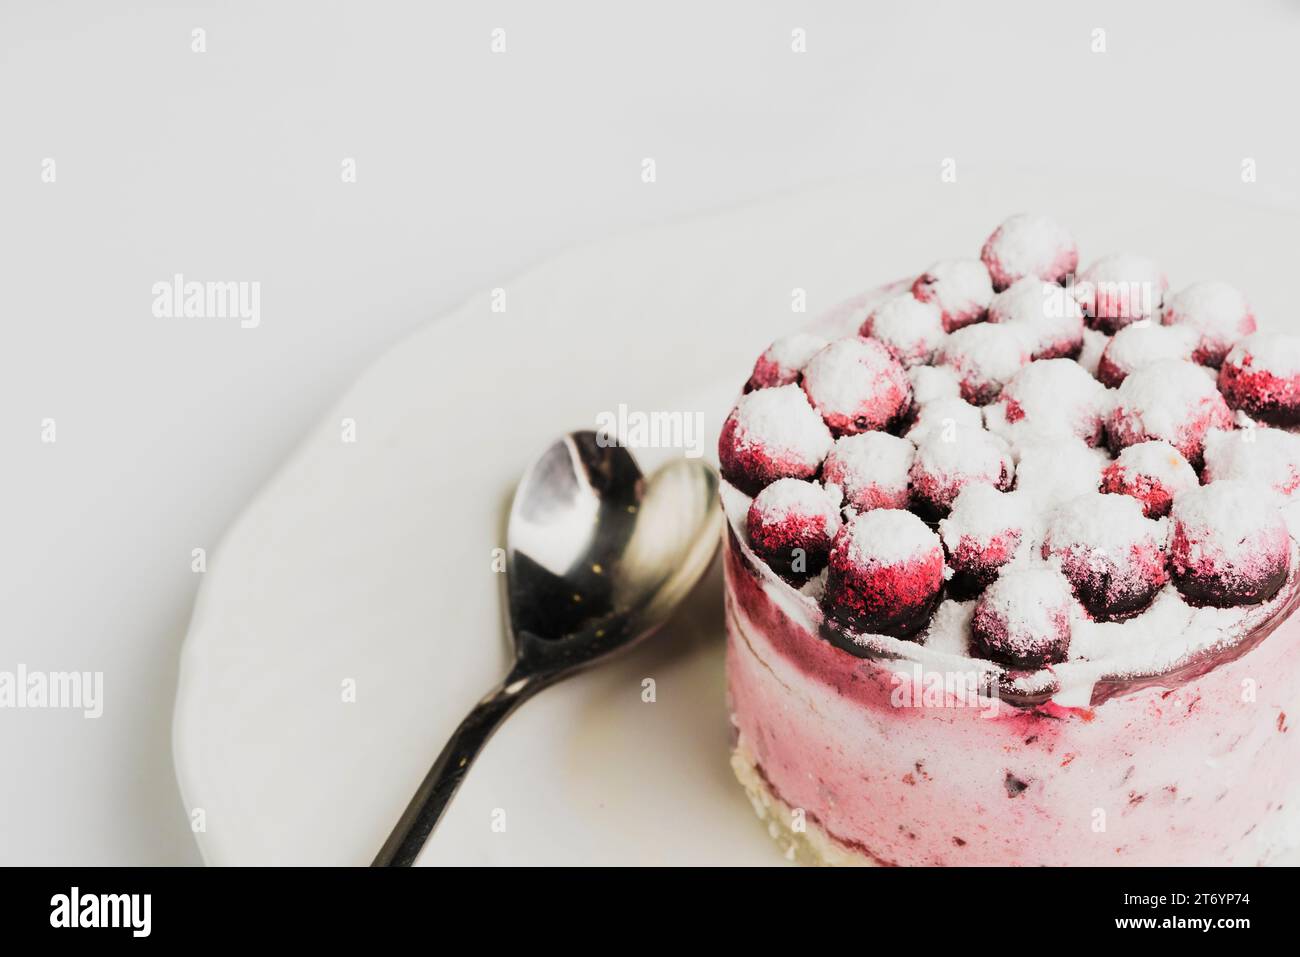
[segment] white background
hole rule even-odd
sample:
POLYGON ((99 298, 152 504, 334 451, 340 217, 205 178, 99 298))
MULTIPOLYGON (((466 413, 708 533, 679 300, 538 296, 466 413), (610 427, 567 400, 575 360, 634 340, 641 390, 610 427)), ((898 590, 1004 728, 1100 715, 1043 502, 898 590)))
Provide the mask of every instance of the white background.
MULTIPOLYGON (((7 2, 0 11, 0 403, 0 669, 103 670, 106 714, 96 722, 58 711, 0 711, 0 863, 197 863, 173 777, 169 732, 177 655, 199 578, 190 571, 190 549, 210 546, 323 410, 370 361, 419 325, 563 248, 848 176, 938 177, 941 164, 1056 174, 1062 183, 1107 171, 1292 209, 1300 205, 1300 129, 1295 121, 1300 4, 1095 3, 1078 10, 1055 4, 536 3, 420 4, 233 3, 204 6, 7 2), (261 282, 262 326, 242 331, 235 320, 155 319, 150 286, 178 271, 191 278, 261 282), (651 188, 640 180, 642 158, 654 157, 659 179, 651 188), (490 53, 491 30, 506 30, 507 53, 490 53), (41 444, 43 418, 57 420, 57 443, 41 444), (792 29, 807 30, 807 53, 791 53, 792 29), (1242 159, 1257 162, 1259 182, 1241 183, 1242 159), (193 28, 207 30, 207 53, 191 53, 193 28), (340 181, 345 157, 356 158, 358 182, 340 181), (41 183, 44 159, 56 160, 57 182, 41 183), (1105 29, 1106 53, 1092 53, 1095 28, 1105 29)), ((485 334, 481 353, 445 358, 481 366, 490 389, 492 339, 485 334)))

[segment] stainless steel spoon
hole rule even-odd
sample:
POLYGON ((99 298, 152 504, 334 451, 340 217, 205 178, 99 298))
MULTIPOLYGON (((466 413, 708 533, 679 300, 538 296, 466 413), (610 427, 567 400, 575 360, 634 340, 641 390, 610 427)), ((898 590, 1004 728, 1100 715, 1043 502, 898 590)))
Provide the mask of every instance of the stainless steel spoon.
POLYGON ((677 459, 646 479, 626 448, 600 444, 594 431, 569 433, 554 443, 528 468, 515 493, 507 530, 507 578, 509 623, 517 660, 505 679, 471 710, 449 739, 372 865, 409 866, 414 862, 481 749, 504 719, 537 691, 657 631, 708 567, 721 535, 715 472, 699 460, 677 459))

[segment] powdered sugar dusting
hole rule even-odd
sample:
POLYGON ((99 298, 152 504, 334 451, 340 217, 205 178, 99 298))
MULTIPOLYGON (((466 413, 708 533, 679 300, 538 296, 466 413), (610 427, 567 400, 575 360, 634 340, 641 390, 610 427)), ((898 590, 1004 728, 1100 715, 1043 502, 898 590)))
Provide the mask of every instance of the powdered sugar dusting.
POLYGON ((847 337, 831 343, 815 355, 805 368, 803 386, 807 395, 830 427, 845 431, 862 431, 882 428, 907 409, 910 402, 910 383, 902 367, 880 342, 856 337, 847 337))
POLYGON ((940 351, 939 363, 954 369, 961 384, 962 395, 969 401, 982 405, 995 398, 1002 386, 1014 376, 1030 359, 1028 344, 1023 334, 1010 326, 979 323, 958 330, 949 336, 940 351))
POLYGON ((1254 371, 1266 371, 1280 377, 1300 376, 1300 336, 1274 332, 1257 332, 1244 338, 1229 352, 1226 363, 1238 366, 1249 366, 1254 371))
POLYGON ((961 601, 947 599, 939 605, 921 641, 927 649, 938 653, 964 657, 970 654, 969 640, 971 619, 975 608, 975 600, 961 601))
POLYGON ((835 444, 823 467, 824 480, 839 487, 847 504, 862 510, 877 508, 905 508, 909 499, 909 475, 915 453, 914 445, 908 440, 882 432, 869 432, 840 438, 835 444))
POLYGON ((1006 488, 1014 476, 1014 465, 1005 443, 985 430, 971 428, 958 428, 950 436, 940 432, 931 432, 919 441, 911 475, 914 492, 925 504, 941 512, 947 511, 961 490, 971 484, 986 484, 1006 488))
POLYGON ((1107 346, 1100 361, 1098 377, 1109 385, 1117 386, 1131 373, 1164 359, 1191 360, 1199 340, 1197 331, 1188 326, 1166 326, 1143 322, 1127 326, 1116 333, 1107 346))
POLYGON ((888 300, 874 311, 864 323, 860 333, 882 342, 898 360, 907 366, 929 363, 946 336, 939 305, 919 300, 909 293, 888 300))
POLYGON ((1129 375, 1118 389, 1115 408, 1109 421, 1111 443, 1121 447, 1150 439, 1160 439, 1170 442, 1192 461, 1199 458, 1201 437, 1207 427, 1227 425, 1231 418, 1223 399, 1200 367, 1194 363, 1178 360, 1160 360, 1129 375))
POLYGON ((827 340, 816 334, 799 332, 778 339, 771 344, 764 354, 766 358, 783 368, 793 371, 801 371, 815 354, 827 345, 827 340))
POLYGON ((1043 543, 1043 555, 1060 568, 1070 582, 1079 600, 1096 619, 1118 620, 1129 617, 1145 609, 1168 578, 1166 559, 1167 521, 1146 519, 1141 503, 1126 495, 1100 494, 1094 491, 1059 505, 1049 521, 1043 543))
POLYGON ((766 522, 776 523, 790 516, 816 517, 825 519, 828 532, 832 537, 840 525, 839 497, 837 492, 825 488, 818 483, 785 477, 776 481, 762 490, 754 500, 754 507, 761 518, 766 522))
POLYGON ((1160 441, 1148 441, 1131 446, 1123 450, 1116 460, 1120 466, 1128 470, 1157 478, 1179 493, 1195 487, 1199 484, 1195 473, 1184 457, 1168 443, 1160 441))
POLYGON ((737 422, 736 442, 739 449, 761 446, 776 457, 791 456, 804 463, 817 464, 828 453, 833 442, 831 434, 799 386, 792 384, 779 387, 751 392, 740 399, 733 414, 737 422))
POLYGON ((1078 364, 1091 375, 1097 375, 1099 363, 1104 351, 1110 340, 1110 336, 1099 330, 1085 328, 1083 332, 1083 344, 1077 358, 1078 364))
POLYGON ((1143 427, 1152 434, 1163 435, 1174 432, 1184 420, 1182 414, 1190 406, 1200 403, 1214 392, 1214 386, 1196 364, 1182 360, 1161 360, 1127 377, 1119 389, 1116 398, 1117 410, 1124 410, 1127 414, 1139 416, 1143 427))
POLYGON ((955 370, 944 366, 919 365, 907 370, 913 393, 913 400, 916 405, 921 406, 939 399, 960 397, 960 385, 955 370))
POLYGON ((1023 276, 1033 276, 1053 282, 1077 268, 1078 254, 1073 238, 1065 228, 1045 216, 1033 214, 1017 214, 1004 221, 985 242, 981 256, 998 288, 1004 288, 1023 276))
POLYGON ((1054 434, 1072 436, 1094 445, 1100 441, 1103 423, 1112 405, 1112 394, 1074 361, 1067 359, 1036 360, 1019 371, 1006 385, 999 400, 984 409, 987 428, 1016 445, 1030 437, 1041 438, 1054 434))
MULTIPOLYGON (((1105 662, 1103 673, 1134 674, 1163 669, 1175 663, 1200 641, 1187 641, 1195 610, 1188 605, 1173 585, 1166 585, 1158 592, 1151 605, 1139 615, 1122 622, 1076 621, 1072 630, 1072 659, 1081 662, 1105 662)), ((1214 632, 1216 641, 1221 633, 1216 626, 1214 632)), ((1058 668, 1058 675, 1067 672, 1058 668)))
POLYGON ((1175 500, 1171 516, 1174 522, 1186 529, 1189 538, 1206 548, 1211 544, 1228 562, 1249 565, 1259 545, 1259 535, 1276 529, 1283 524, 1280 498, 1261 483, 1243 480, 1221 480, 1194 489, 1175 500))
POLYGON ((973 429, 978 430, 983 428, 983 416, 981 410, 958 396, 930 401, 921 406, 916 418, 906 436, 914 442, 920 442, 933 433, 947 434, 950 442, 958 429, 973 429))
POLYGON ((1185 458, 1177 449, 1163 441, 1148 441, 1129 446, 1123 450, 1115 461, 1108 466, 1103 474, 1103 491, 1128 495, 1141 502, 1148 517, 1158 517, 1166 515, 1174 498, 1199 485, 1197 475, 1185 458))
POLYGON ((1009 568, 985 592, 978 601, 975 613, 976 618, 991 617, 999 627, 1001 642, 1018 657, 1027 657, 1039 650, 1044 640, 1052 638, 1063 630, 1068 641, 1071 612, 1075 603, 1069 583, 1061 573, 1050 565, 1009 568))
POLYGON ((1048 529, 1048 536, 1061 547, 1081 543, 1115 561, 1124 561, 1133 545, 1145 539, 1164 539, 1167 525, 1165 519, 1153 520, 1145 518, 1140 503, 1128 496, 1099 493, 1095 490, 1062 504, 1053 514, 1048 529))
POLYGON ((922 521, 910 512, 893 509, 877 509, 859 514, 852 519, 847 527, 849 559, 858 565, 876 564, 895 565, 924 559, 941 549, 939 537, 922 521))
POLYGON ((1237 430, 1213 429, 1206 433, 1204 475, 1207 483, 1227 479, 1254 480, 1267 485, 1282 496, 1291 497, 1300 489, 1300 435, 1264 426, 1237 430))
POLYGON ((1014 491, 1005 492, 988 485, 979 484, 966 487, 955 499, 950 514, 939 522, 940 536, 950 552, 956 551, 964 540, 983 548, 1012 530, 1022 533, 1019 551, 1026 554, 1033 537, 1033 528, 1038 521, 1032 501, 1022 493, 1014 491))
POLYGON ((989 322, 1014 325, 1026 336, 1036 357, 1058 357, 1072 353, 1078 349, 1082 340, 1084 325, 1083 314, 1077 302, 1062 286, 1029 276, 1018 280, 994 298, 989 309, 989 322))
POLYGON ((934 263, 914 284, 913 293, 919 300, 933 303, 940 309, 945 329, 949 331, 982 318, 994 294, 993 285, 986 267, 981 260, 951 259, 934 263))
POLYGON ((1226 353, 1240 338, 1255 331, 1255 318, 1243 293, 1226 282, 1211 280, 1193 283, 1170 298, 1165 307, 1162 318, 1164 324, 1185 325, 1196 331, 1200 337, 1198 360, 1217 367, 1226 353))
POLYGON ((1042 514, 1059 504, 1097 490, 1108 459, 1103 451, 1089 447, 1074 439, 1043 440, 1027 443, 1019 447, 1016 471, 1016 491, 1033 503, 1042 514))
POLYGON ((1157 264, 1150 258, 1132 253, 1121 253, 1107 256, 1096 261, 1081 276, 1076 292, 1086 313, 1098 320, 1117 320, 1128 321, 1150 318, 1158 313, 1168 286, 1167 279, 1157 264))

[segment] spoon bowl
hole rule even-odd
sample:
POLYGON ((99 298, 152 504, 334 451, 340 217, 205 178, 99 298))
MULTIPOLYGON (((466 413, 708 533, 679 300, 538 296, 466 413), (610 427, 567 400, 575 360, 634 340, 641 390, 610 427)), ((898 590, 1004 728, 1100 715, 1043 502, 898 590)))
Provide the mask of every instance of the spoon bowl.
POLYGON ((478 704, 454 732, 375 860, 374 866, 406 866, 413 863, 480 750, 505 718, 536 692, 652 634, 661 627, 707 569, 721 536, 717 474, 700 460, 676 459, 645 478, 630 452, 591 431, 567 433, 547 448, 525 472, 513 499, 507 531, 507 604, 516 660, 507 677, 478 704))

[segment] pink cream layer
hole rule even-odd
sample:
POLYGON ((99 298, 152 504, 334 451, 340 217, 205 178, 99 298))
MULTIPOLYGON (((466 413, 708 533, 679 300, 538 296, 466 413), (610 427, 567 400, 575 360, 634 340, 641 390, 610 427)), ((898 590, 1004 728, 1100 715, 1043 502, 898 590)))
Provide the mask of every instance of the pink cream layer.
POLYGON ((979 695, 948 675, 950 694, 939 693, 935 677, 905 663, 858 658, 820 638, 813 625, 792 618, 732 533, 727 533, 726 562, 727 671, 733 723, 774 796, 803 812, 846 848, 882 863, 902 865, 1123 865, 1264 864, 1294 843, 1300 814, 1300 656, 1300 620, 1288 618, 1271 635, 1207 672, 1114 695, 1089 708, 1063 708, 1050 704, 1026 710, 979 695))

